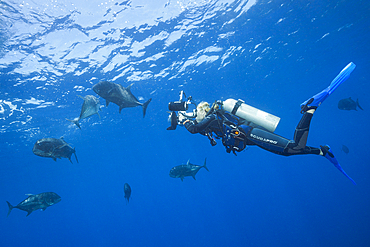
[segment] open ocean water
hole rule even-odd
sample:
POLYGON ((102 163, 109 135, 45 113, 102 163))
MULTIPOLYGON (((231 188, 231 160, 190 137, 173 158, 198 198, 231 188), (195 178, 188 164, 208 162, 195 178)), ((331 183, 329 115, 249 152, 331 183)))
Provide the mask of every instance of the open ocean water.
POLYGON ((370 74, 370 2, 366 0, 312 1, 290 0, 202 0, 198 1, 146 0, 119 1, 113 0, 50 0, 10 1, 0 1, 0 158, 1 162, 0 223, 0 246, 296 246, 370 246, 370 154, 369 150, 370 74), (281 117, 276 133, 290 139, 300 118, 300 104, 329 85, 332 80, 350 61, 358 65, 350 77, 318 109, 311 124, 308 145, 315 146, 329 144, 344 169, 358 184, 354 185, 325 158, 314 155, 282 157, 253 146, 235 156, 227 153, 220 140, 214 148, 205 136, 191 134, 180 126, 174 131, 168 131, 168 102, 178 100, 180 89, 195 100, 212 102, 229 98, 242 99, 248 104, 281 117), (104 100, 92 91, 92 85, 104 80, 118 83, 125 87, 133 83, 132 92, 142 103, 152 97, 144 119, 141 107, 126 108, 119 114, 117 105, 111 103, 107 108, 104 100), (33 155, 32 150, 36 140, 47 137, 62 138, 75 148, 79 163, 72 157, 73 164, 66 159, 54 160, 33 155), (56 192, 63 200, 43 211, 37 210, 27 217, 25 212, 15 208, 7 218, 7 200, 14 206, 27 198, 26 193, 56 192), (81 130, 66 120, 79 116, 83 100, 77 96, 97 96, 102 104, 100 116, 95 115, 81 121, 81 130), (170 168, 187 162, 202 165, 206 157, 209 172, 202 168, 194 179, 188 176, 182 181, 169 176, 170 168), (337 108, 338 101, 347 97, 358 98, 364 111, 344 111, 337 108), (123 189, 126 182, 132 187, 132 197, 129 203, 125 202, 123 189), (348 155, 341 150, 343 144, 349 148, 348 155))

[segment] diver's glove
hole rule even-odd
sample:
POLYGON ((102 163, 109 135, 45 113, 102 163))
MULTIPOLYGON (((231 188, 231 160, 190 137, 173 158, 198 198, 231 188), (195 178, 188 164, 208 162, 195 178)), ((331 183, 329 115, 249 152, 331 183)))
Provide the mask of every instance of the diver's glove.
POLYGON ((178 122, 179 124, 183 124, 183 122, 185 122, 188 118, 182 113, 187 113, 184 111, 179 111, 178 118, 178 122))

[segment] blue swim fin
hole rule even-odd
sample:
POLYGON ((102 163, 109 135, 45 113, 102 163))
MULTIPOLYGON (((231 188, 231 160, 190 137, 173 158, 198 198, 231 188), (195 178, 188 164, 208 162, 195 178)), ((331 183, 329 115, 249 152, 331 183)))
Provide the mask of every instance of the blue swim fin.
POLYGON ((336 158, 334 156, 331 149, 328 145, 324 146, 320 146, 325 158, 326 158, 341 172, 355 185, 356 185, 356 182, 350 177, 347 174, 340 165, 336 158))
POLYGON ((319 107, 324 100, 333 92, 334 92, 339 85, 346 80, 347 80, 351 73, 355 68, 356 66, 354 63, 350 62, 334 79, 328 87, 319 93, 313 96, 301 104, 302 113, 306 111, 311 107, 315 107, 315 108, 319 107))

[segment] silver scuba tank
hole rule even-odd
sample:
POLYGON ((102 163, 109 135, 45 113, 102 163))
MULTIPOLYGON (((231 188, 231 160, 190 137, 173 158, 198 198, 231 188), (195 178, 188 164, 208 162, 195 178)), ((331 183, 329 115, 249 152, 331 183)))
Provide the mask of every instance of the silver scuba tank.
POLYGON ((271 132, 274 132, 279 123, 280 119, 279 117, 273 115, 246 104, 242 100, 228 99, 222 102, 222 104, 224 109, 234 115, 251 122, 260 126, 271 132))

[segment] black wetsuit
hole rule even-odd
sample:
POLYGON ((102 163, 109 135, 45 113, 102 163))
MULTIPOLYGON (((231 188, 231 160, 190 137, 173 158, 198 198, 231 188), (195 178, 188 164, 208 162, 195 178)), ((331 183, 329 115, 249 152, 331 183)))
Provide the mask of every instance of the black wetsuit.
POLYGON ((313 115, 312 113, 305 112, 302 117, 297 127, 296 127, 293 140, 290 140, 266 130, 258 126, 251 126, 254 124, 237 124, 239 119, 227 113, 221 113, 221 111, 216 111, 218 112, 206 116, 200 123, 188 121, 184 125, 189 132, 193 133, 200 133, 209 137, 212 145, 216 145, 213 139, 213 133, 217 139, 222 139, 222 142, 225 147, 227 152, 240 152, 247 146, 256 145, 266 150, 277 154, 286 156, 302 154, 320 154, 320 149, 312 147, 306 146, 310 123, 313 115))

